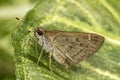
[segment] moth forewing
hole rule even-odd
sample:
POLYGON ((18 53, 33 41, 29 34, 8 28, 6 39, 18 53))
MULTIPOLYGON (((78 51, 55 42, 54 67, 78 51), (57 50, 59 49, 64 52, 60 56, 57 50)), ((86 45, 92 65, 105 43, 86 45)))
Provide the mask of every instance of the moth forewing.
MULTIPOLYGON (((59 32, 59 35, 56 36, 52 42, 54 42, 51 44, 55 44, 54 45, 57 49, 56 51, 58 50, 62 53, 58 53, 61 54, 61 57, 64 53, 64 58, 62 57, 64 61, 64 63, 62 64, 67 65, 72 65, 69 63, 73 62, 71 63, 77 64, 81 61, 88 57, 89 56, 95 53, 100 47, 103 43, 104 42, 104 38, 103 37, 96 34, 88 33, 83 33, 67 32, 59 32), (89 37, 88 35, 90 35, 90 39, 89 37), (72 62, 69 62, 70 61, 72 62)), ((57 61, 61 62, 62 61, 58 61, 60 60, 55 58, 56 56, 55 57, 53 53, 53 56, 57 61)), ((54 52, 56 53, 58 52, 54 52)))
POLYGON ((104 37, 101 36, 97 34, 89 33, 77 32, 73 32, 57 31, 55 30, 51 31, 42 29, 41 31, 41 28, 36 28, 38 29, 35 29, 34 33, 37 39, 39 44, 43 44, 43 48, 49 52, 51 53, 51 54, 57 62, 67 67, 69 67, 69 66, 78 64, 79 62, 85 59, 95 53, 102 45, 104 41, 104 37))

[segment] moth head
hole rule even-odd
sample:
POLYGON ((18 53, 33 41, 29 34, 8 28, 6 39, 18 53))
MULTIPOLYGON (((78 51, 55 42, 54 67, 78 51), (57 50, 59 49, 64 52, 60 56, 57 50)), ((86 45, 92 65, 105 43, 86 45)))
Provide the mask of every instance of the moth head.
POLYGON ((34 36, 36 37, 39 44, 42 44, 44 39, 44 32, 43 28, 39 27, 35 29, 34 32, 34 36))
POLYGON ((44 32, 44 30, 40 27, 36 28, 34 31, 34 35, 36 36, 37 35, 42 36, 44 32))

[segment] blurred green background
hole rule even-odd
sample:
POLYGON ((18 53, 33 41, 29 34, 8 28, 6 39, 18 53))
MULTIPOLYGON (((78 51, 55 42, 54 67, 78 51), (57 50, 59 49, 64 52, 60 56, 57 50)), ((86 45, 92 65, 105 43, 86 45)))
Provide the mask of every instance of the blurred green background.
POLYGON ((17 17, 21 19, 22 19, 27 12, 29 10, 34 7, 34 6, 37 1, 38 0, 21 0, 23 1, 19 0, 0 0, 0 80, 15 80, 15 69, 13 57, 14 53, 13 52, 13 48, 11 44, 11 34, 20 22, 21 21, 18 21, 14 18, 17 17))
MULTIPOLYGON (((14 43, 24 42, 29 37, 28 34, 24 33, 24 31, 32 27, 32 29, 36 27, 36 23, 39 23, 43 20, 43 24, 48 28, 54 29, 58 29, 71 31, 75 31, 94 32, 99 33, 105 37, 106 39, 104 44, 100 51, 93 56, 84 61, 80 64, 81 67, 79 71, 78 70, 79 74, 75 75, 75 80, 120 80, 120 27, 120 0, 69 0, 63 1, 60 5, 55 3, 55 0, 52 0, 51 1, 52 3, 50 4, 50 0, 45 0, 47 1, 41 0, 39 1, 39 5, 38 3, 35 8, 33 8, 37 2, 37 0, 23 0, 25 1, 17 0, 0 0, 0 80, 15 80, 15 69, 14 62, 13 58, 15 57, 13 51, 14 50, 11 44, 11 40, 10 36, 17 26, 19 25, 20 21, 16 20, 15 17, 19 17, 22 21, 22 19, 29 10, 32 9, 26 16, 25 21, 18 29, 17 33, 14 34, 14 40, 18 40, 21 39, 21 41, 12 42, 15 44, 14 49, 16 46, 20 46, 23 44, 16 44, 14 43), (57 9, 55 10, 55 14, 49 12, 50 8, 56 5, 57 9), (27 23, 31 22, 35 22, 36 21, 37 22, 31 26, 27 25, 27 23), (22 42, 23 35, 25 37, 22 42), (51 17, 50 13, 53 15, 51 19, 51 17), (75 7, 73 11, 73 9, 74 5, 75 7)), ((56 73, 51 74, 51 72, 47 69, 49 65, 43 64, 41 64, 45 66, 37 66, 34 60, 34 58, 32 55, 32 59, 28 59, 20 54, 18 54, 23 52, 18 50, 18 51, 20 51, 15 54, 20 56, 21 61, 19 63, 19 59, 17 59, 17 73, 21 76, 17 78, 22 78, 27 80, 37 78, 36 80, 39 80, 40 76, 43 79, 51 80, 52 79, 56 80, 59 79, 63 80, 67 79, 67 80, 71 79, 72 75, 73 74, 65 72, 60 71, 63 69, 59 68, 60 67, 53 66, 56 72, 56 73), (29 77, 28 74, 32 76, 29 77)), ((28 53, 26 52, 28 54, 36 55, 33 47, 32 46, 30 51, 28 47, 28 53)), ((46 56, 46 58, 45 57, 47 63, 48 61, 46 56)), ((63 0, 56 0, 58 2, 63 0)), ((58 63, 57 66, 61 66, 58 63)), ((44 60, 40 62, 45 62, 44 60)), ((16 58, 18 58, 17 55, 16 58)))

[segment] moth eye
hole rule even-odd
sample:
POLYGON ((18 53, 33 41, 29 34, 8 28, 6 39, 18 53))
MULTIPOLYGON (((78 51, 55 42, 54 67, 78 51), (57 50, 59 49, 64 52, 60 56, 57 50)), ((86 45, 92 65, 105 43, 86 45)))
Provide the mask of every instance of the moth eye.
POLYGON ((43 35, 43 32, 39 30, 36 32, 40 35, 43 35))

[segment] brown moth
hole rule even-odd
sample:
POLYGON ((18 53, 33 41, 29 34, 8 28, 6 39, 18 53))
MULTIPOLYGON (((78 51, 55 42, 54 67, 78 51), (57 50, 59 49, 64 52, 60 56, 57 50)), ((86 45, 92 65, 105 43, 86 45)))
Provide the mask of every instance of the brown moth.
POLYGON ((39 27, 34 30, 34 35, 37 39, 37 41, 42 47, 41 53, 39 58, 38 61, 38 63, 43 52, 43 49, 47 51, 48 53, 49 51, 49 66, 51 70, 51 57, 53 56, 54 59, 59 63, 65 66, 66 67, 68 67, 72 65, 76 65, 81 61, 94 54, 102 45, 104 41, 104 37, 101 36, 97 34, 92 33, 76 32, 59 31, 57 30, 46 30, 40 27, 39 27))

